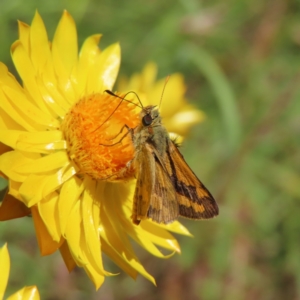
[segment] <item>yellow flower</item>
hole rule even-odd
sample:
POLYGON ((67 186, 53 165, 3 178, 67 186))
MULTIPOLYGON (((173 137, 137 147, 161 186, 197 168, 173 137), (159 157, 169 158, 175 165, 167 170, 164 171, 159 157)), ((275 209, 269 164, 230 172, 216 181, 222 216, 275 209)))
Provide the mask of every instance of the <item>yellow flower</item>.
MULTIPOLYGON (((10 259, 9 254, 6 243, 1 249, 0 247, 0 264, 1 268, 0 285, 0 300, 2 300, 4 296, 5 290, 7 285, 10 268, 10 259)), ((7 298, 5 299, 10 300, 39 300, 40 298, 39 293, 36 286, 29 286, 23 288, 7 298)))
POLYGON ((6 220, 31 214, 34 222, 37 238, 42 255, 47 255, 59 250, 70 272, 76 265, 83 267, 98 289, 106 276, 113 275, 104 269, 101 252, 108 256, 134 279, 139 273, 154 283, 154 279, 144 268, 139 261, 131 245, 131 238, 156 257, 165 258, 180 250, 177 240, 171 235, 170 231, 186 235, 190 234, 178 221, 168 225, 155 224, 148 220, 143 221, 138 227, 131 222, 132 199, 136 181, 107 182, 113 176, 132 159, 134 153, 129 137, 112 147, 106 145, 113 143, 123 124, 134 128, 138 121, 137 107, 103 92, 107 89, 112 89, 118 72, 120 61, 120 49, 118 44, 111 45, 102 52, 97 46, 101 35, 94 35, 86 39, 78 56, 76 28, 72 17, 65 11, 56 30, 53 41, 49 43, 45 27, 40 16, 37 12, 30 27, 19 21, 19 39, 11 47, 13 61, 24 85, 20 86, 4 64, 0 63, 0 144, 0 171, 9 181, 9 191, 0 208, 0 220, 6 220), (170 251, 165 255, 158 248, 164 248, 170 251), (2 148, 3 144, 10 148, 2 148))
POLYGON ((151 62, 144 67, 141 74, 134 74, 128 81, 125 77, 120 81, 119 90, 126 91, 135 91, 141 99, 144 106, 150 105, 159 105, 161 100, 160 112, 163 119, 163 122, 169 132, 178 134, 184 136, 187 134, 192 126, 204 120, 205 116, 203 112, 196 109, 190 104, 189 105, 184 97, 186 89, 183 76, 179 73, 172 74, 167 81, 163 79, 156 81, 157 73, 157 65, 151 62))

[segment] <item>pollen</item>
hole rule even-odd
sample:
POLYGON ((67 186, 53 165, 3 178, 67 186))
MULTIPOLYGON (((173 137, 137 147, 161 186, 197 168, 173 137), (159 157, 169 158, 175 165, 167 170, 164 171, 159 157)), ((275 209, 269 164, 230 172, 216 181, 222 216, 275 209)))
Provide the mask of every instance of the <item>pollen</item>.
POLYGON ((70 110, 66 115, 61 125, 61 129, 64 135, 68 145, 68 154, 70 159, 75 165, 79 174, 88 175, 95 179, 106 180, 121 180, 127 165, 134 158, 134 149, 132 141, 132 129, 138 125, 139 119, 139 109, 132 103, 106 93, 102 94, 98 93, 80 99, 70 110))

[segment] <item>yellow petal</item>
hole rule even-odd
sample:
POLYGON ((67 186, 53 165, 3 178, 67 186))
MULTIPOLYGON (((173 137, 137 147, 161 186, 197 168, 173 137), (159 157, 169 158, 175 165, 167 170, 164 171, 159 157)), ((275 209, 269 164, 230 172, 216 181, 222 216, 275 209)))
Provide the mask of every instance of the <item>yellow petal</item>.
POLYGON ((19 193, 19 189, 22 183, 20 182, 15 181, 11 179, 9 181, 9 194, 13 197, 17 199, 23 203, 21 204, 25 204, 22 202, 22 198, 19 193))
MULTIPOLYGON (((142 84, 143 81, 139 75, 140 74, 133 74, 130 78, 129 82, 128 82, 126 77, 122 78, 120 84, 118 81, 118 90, 129 92, 130 91, 138 91, 138 95, 142 94, 143 92, 139 90, 139 88, 142 84)), ((146 101, 145 104, 142 100, 143 105, 148 105, 148 103, 146 101)))
POLYGON ((20 41, 16 41, 11 47, 12 57, 16 68, 23 81, 24 85, 26 89, 32 97, 36 104, 44 113, 49 114, 49 111, 43 99, 40 94, 39 89, 36 83, 36 78, 33 65, 28 56, 28 54, 23 46, 20 41))
MULTIPOLYGON (((85 189, 81 201, 81 209, 83 233, 82 240, 81 249, 85 256, 88 263, 84 266, 91 274, 99 274, 102 276, 107 276, 114 275, 104 270, 101 255, 99 255, 101 252, 100 240, 98 234, 99 221, 99 216, 95 219, 93 218, 95 209, 98 205, 98 209, 95 210, 99 212, 99 203, 95 201, 96 193, 97 189, 96 188, 96 182, 90 178, 85 178, 85 183, 84 181, 85 189)), ((93 281, 96 283, 98 276, 93 281)))
MULTIPOLYGON (((76 26, 74 21, 70 14, 65 10, 62 17, 60 20, 54 35, 52 48, 54 59, 54 64, 58 60, 62 64, 61 67, 63 67, 63 74, 70 74, 72 70, 77 63, 78 48, 77 41, 77 35, 76 26)), ((60 72, 57 73, 60 74, 60 72)))
MULTIPOLYGON (((63 139, 62 132, 57 130, 52 131, 30 132, 20 132, 20 133, 16 140, 15 145, 13 148, 18 149, 24 151, 41 153, 48 154, 49 152, 53 152, 53 150, 59 150, 66 149, 67 147, 66 141, 63 139)), ((1 138, 1 130, 0 132, 0 140, 1 138)), ((14 130, 13 134, 14 133, 16 135, 14 130)))
MULTIPOLYGON (((16 106, 21 108, 21 113, 17 110, 23 118, 29 122, 34 125, 36 123, 44 127, 49 127, 58 128, 59 124, 58 120, 54 118, 48 113, 44 113, 37 109, 33 104, 28 101, 27 96, 23 93, 18 92, 9 87, 3 87, 2 89, 5 94, 9 99, 13 99, 13 102, 16 106)), ((47 95, 43 99, 45 104, 47 102, 48 106, 53 110, 57 106, 53 100, 54 99, 47 99, 47 95)))
MULTIPOLYGON (((133 278, 136 278, 138 272, 142 274, 146 278, 155 284, 155 280, 144 268, 140 263, 134 252, 127 234, 131 234, 135 235, 134 231, 137 226, 133 225, 131 220, 128 215, 127 219, 122 211, 123 205, 114 199, 125 199, 128 197, 132 197, 133 185, 129 188, 128 184, 120 184, 106 183, 103 193, 104 199, 110 199, 110 202, 106 205, 101 205, 101 218, 102 226, 99 227, 102 244, 102 250, 110 257, 127 273, 133 278), (119 222, 114 222, 115 218, 119 220, 119 222)), ((101 203, 105 203, 102 199, 101 203)))
MULTIPOLYGON (((36 79, 38 84, 39 90, 44 100, 51 109, 58 116, 63 117, 64 113, 68 111, 70 107, 76 99, 68 99, 68 97, 65 97, 64 90, 60 90, 60 83, 61 77, 55 73, 55 69, 56 64, 53 65, 52 58, 49 52, 48 59, 45 59, 42 70, 36 73, 36 79)), ((49 47, 48 43, 43 47, 49 47)), ((66 78, 65 81, 71 83, 66 78)))
MULTIPOLYGON (((137 73, 131 76, 129 81, 128 83, 126 79, 122 82, 118 84, 119 90, 126 91, 130 91, 134 90, 138 91, 140 97, 140 93, 144 94, 150 92, 153 88, 157 74, 157 67, 156 63, 148 62, 143 69, 141 74, 137 73)), ((143 101, 143 105, 148 105, 151 104, 146 102, 144 103, 143 101)))
POLYGON ((55 116, 60 118, 62 119, 68 111, 70 107, 70 106, 67 101, 62 101, 62 96, 57 98, 57 99, 61 101, 56 101, 56 100, 55 96, 59 95, 56 89, 54 89, 54 96, 52 96, 49 92, 49 90, 45 87, 44 83, 41 78, 37 77, 37 83, 39 90, 40 93, 47 106, 49 106, 50 110, 55 116))
POLYGON ((25 287, 15 293, 6 299, 9 300, 39 300, 40 298, 40 296, 38 290, 36 286, 27 286, 29 287, 25 287))
POLYGON ((10 267, 10 259, 7 247, 7 244, 6 244, 0 248, 0 263, 1 267, 0 286, 0 299, 3 299, 7 284, 9 275, 10 267))
POLYGON ((42 199, 47 196, 52 192, 56 190, 66 181, 73 176, 76 172, 74 168, 70 165, 57 171, 51 172, 45 175, 39 175, 31 174, 25 179, 20 188, 19 191, 25 204, 30 207, 35 204, 42 199), (32 188, 33 186, 37 188, 34 191, 32 188))
POLYGON ((5 153, 0 156, 0 169, 6 176, 15 181, 19 182, 23 182, 28 177, 23 175, 16 172, 15 170, 17 170, 20 165, 32 162, 37 158, 40 156, 38 154, 34 155, 30 154, 26 155, 25 154, 18 151, 11 151, 6 153, 5 153))
POLYGON ((108 237, 105 233, 101 235, 102 247, 102 251, 108 256, 123 270, 130 276, 135 280, 139 273, 155 285, 156 285, 155 280, 145 269, 138 259, 134 253, 133 248, 130 252, 122 250, 118 246, 119 243, 118 238, 109 232, 108 237))
POLYGON ((46 143, 57 142, 63 140, 63 135, 61 131, 59 130, 51 130, 53 131, 49 131, 29 132, 20 132, 20 135, 18 141, 21 142, 37 144, 46 143))
POLYGON ((61 18, 55 33, 52 45, 52 49, 53 63, 58 80, 59 86, 64 93, 70 103, 71 102, 77 100, 75 94, 70 77, 70 75, 73 69, 76 68, 78 51, 77 46, 77 36, 76 27, 73 19, 66 10, 64 12, 62 18, 61 18))
POLYGON ((19 192, 19 189, 22 183, 17 181, 15 181, 10 178, 8 186, 9 186, 9 194, 13 197, 17 199, 23 203, 22 198, 19 192))
POLYGON ((94 284, 97 290, 98 289, 99 289, 102 284, 103 284, 105 277, 101 274, 96 271, 91 265, 85 265, 84 268, 87 274, 91 280, 94 284))
POLYGON ((79 99, 79 97, 68 99, 70 98, 65 96, 65 91, 59 88, 59 81, 58 83, 59 78, 55 75, 52 63, 48 63, 45 68, 45 72, 41 75, 40 82, 39 80, 41 94, 43 95, 47 103, 51 103, 53 108, 51 109, 55 109, 56 114, 60 116, 60 111, 63 112, 63 111, 68 112, 72 104, 79 99), (57 106, 55 106, 52 104, 57 104, 57 106))
POLYGON ((206 118, 205 117, 204 113, 200 111, 195 109, 190 109, 192 110, 182 110, 171 117, 170 118, 166 118, 164 122, 165 126, 167 127, 169 131, 173 131, 181 135, 186 135, 189 131, 192 126, 204 120, 206 118))
POLYGON ((64 240, 62 238, 60 242, 58 242, 54 241, 48 231, 43 221, 40 216, 39 212, 36 206, 33 206, 31 209, 33 219, 36 232, 36 235, 41 254, 42 255, 49 255, 53 253, 58 249, 59 249, 64 240))
POLYGON ((18 166, 15 170, 16 172, 25 174, 36 173, 41 173, 50 172, 63 167, 67 165, 69 165, 69 158, 66 152, 64 151, 60 151, 53 153, 40 158, 30 162, 28 162, 18 166))
POLYGON ((81 210, 83 225, 84 233, 84 237, 86 241, 86 252, 89 252, 88 257, 94 266, 97 271, 103 275, 106 275, 106 272, 104 271, 101 254, 100 256, 101 251, 100 240, 98 235, 99 217, 95 219, 93 214, 94 206, 98 206, 99 208, 99 204, 94 200, 96 196, 96 181, 90 178, 86 178, 84 182, 85 188, 81 202, 81 210))
MULTIPOLYGON (((138 272, 132 263, 134 261, 131 259, 127 259, 127 257, 129 258, 132 256, 127 256, 124 252, 124 256, 121 255, 120 251, 114 247, 115 246, 108 242, 114 239, 112 235, 110 240, 106 235, 101 235, 101 237, 102 251, 124 271, 131 277, 136 280, 138 273, 138 272)), ((141 269, 144 268, 140 264, 141 269)), ((134 259, 138 262, 137 258, 134 259)))
POLYGON ((61 131, 29 132, 18 130, 0 130, 0 142, 11 147, 12 148, 17 149, 23 151, 42 153, 48 153, 52 150, 67 149, 66 141, 63 139, 61 131))
POLYGON ((77 201, 72 210, 69 216, 67 224, 65 231, 65 236, 71 255, 78 265, 83 266, 87 264, 87 260, 86 257, 82 251, 81 244, 82 246, 81 225, 82 219, 80 211, 80 201, 77 201))
POLYGON ((88 81, 87 92, 89 93, 102 92, 107 89, 111 90, 115 82, 118 72, 120 64, 120 48, 119 44, 113 44, 107 48, 98 56, 93 68, 89 74, 88 81))
POLYGON ((180 248, 179 244, 175 238, 166 230, 157 226, 150 221, 146 220, 146 221, 141 222, 140 227, 144 230, 145 238, 150 240, 157 245, 158 245, 166 249, 180 253, 180 248))
POLYGON ((103 195, 103 193, 106 183, 101 181, 98 181, 96 187, 95 194, 93 195, 94 199, 96 199, 92 208, 92 218, 95 220, 94 223, 95 228, 97 231, 99 235, 99 228, 101 221, 100 214, 99 195, 103 195))
POLYGON ((59 220, 61 228, 62 234, 65 238, 65 232, 69 216, 71 212, 79 198, 82 192, 84 187, 81 180, 75 176, 74 176, 64 183, 61 189, 58 202, 59 220))
POLYGON ((166 86, 164 92, 160 109, 162 117, 166 118, 171 116, 178 112, 185 103, 184 96, 186 89, 184 82, 183 76, 180 74, 172 74, 166 85, 166 81, 165 79, 159 80, 149 93, 148 96, 150 103, 154 105, 158 105, 160 101, 165 84, 166 86))
MULTIPOLYGON (((148 239, 145 239, 145 232, 141 229, 137 229, 139 230, 136 230, 135 234, 132 234, 132 231, 130 232, 129 233, 135 241, 139 244, 145 249, 153 255, 162 258, 168 258, 174 255, 175 251, 172 252, 172 253, 165 255, 156 247, 152 240, 148 239)), ((147 237, 149 238, 148 234, 147 237)))
POLYGON ((44 223, 47 228, 48 231, 54 241, 59 242, 61 239, 61 233, 60 229, 58 209, 57 205, 59 194, 55 192, 54 192, 37 204, 38 209, 40 216, 44 223))
POLYGON ((87 85, 88 75, 93 67, 97 58, 100 54, 101 51, 98 46, 101 37, 100 33, 96 35, 90 36, 90 37, 86 39, 81 49, 79 58, 78 65, 76 72, 76 76, 78 81, 77 92, 81 99, 81 96, 84 92, 87 93, 86 87, 87 85))
POLYGON ((7 128, 9 127, 6 125, 11 125, 13 126, 9 126, 10 129, 14 129, 15 127, 14 123, 16 123, 21 126, 27 130, 31 131, 35 129, 33 124, 24 119, 20 112, 15 109, 7 98, 6 96, 0 88, 1 109, 2 111, 3 109, 3 113, 1 113, 1 117, 4 123, 8 124, 3 126, 1 127, 3 128, 7 128), (6 118, 5 114, 8 114, 9 118, 6 118), (9 123, 5 122, 5 120, 9 120, 9 123), (10 119, 14 121, 12 123, 10 119))
POLYGON ((192 237, 193 236, 188 230, 185 226, 184 226, 178 221, 174 221, 173 223, 166 225, 159 225, 158 223, 158 226, 163 226, 168 230, 178 234, 184 235, 192 237))
POLYGON ((101 219, 103 223, 103 227, 105 226, 109 232, 115 230, 118 234, 120 239, 120 243, 117 247, 124 247, 130 249, 127 240, 127 235, 129 235, 138 243, 153 255, 159 257, 163 258, 167 258, 173 255, 175 253, 172 253, 165 255, 157 248, 151 240, 144 238, 145 231, 139 226, 134 225, 129 217, 131 214, 132 196, 133 198, 134 185, 122 184, 106 183, 106 187, 103 195, 105 199, 131 199, 127 201, 129 201, 131 205, 129 206, 122 205, 116 201, 112 201, 107 205, 103 205, 103 213, 101 213, 101 219), (113 222, 106 224, 104 222, 104 215, 108 217, 107 221, 108 220, 114 220, 117 218, 120 222, 113 222), (121 211, 125 209, 125 213, 121 211))
POLYGON ((29 25, 23 22, 19 21, 18 20, 19 37, 19 39, 21 43, 25 49, 28 54, 30 46, 29 44, 30 28, 30 26, 29 25))
POLYGON ((150 281, 155 284, 155 280, 144 268, 137 258, 127 237, 126 236, 126 232, 119 231, 114 228, 115 222, 110 221, 106 214, 102 214, 101 220, 104 222, 102 223, 107 225, 99 228, 101 237, 102 247, 102 251, 112 259, 121 268, 130 276, 135 279, 136 279, 138 273, 139 273, 150 281), (125 238, 128 240, 124 243, 125 238))
POLYGON ((20 92, 24 91, 16 79, 8 70, 7 66, 1 62, 0 63, 0 81, 1 85, 10 87, 11 88, 20 92))
POLYGON ((37 73, 41 73, 43 70, 46 63, 50 58, 50 51, 47 33, 42 19, 41 18, 38 12, 36 12, 30 28, 30 57, 37 73))
POLYGON ((12 148, 17 148, 17 142, 21 134, 25 133, 25 131, 17 130, 0 130, 0 141, 4 144, 12 148))
MULTIPOLYGON (((24 130, 24 127, 23 127, 19 124, 8 114, 0 107, 0 130, 5 129, 11 129, 20 130, 24 130)), ((1 94, 1 90, 0 92, 1 94)))
MULTIPOLYGON (((143 230, 142 226, 137 226, 132 223, 130 216, 131 216, 132 204, 131 200, 133 196, 134 188, 135 190, 135 185, 130 186, 131 193, 126 196, 126 189, 128 189, 128 184, 126 187, 124 184, 122 188, 119 184, 119 191, 123 196, 123 198, 127 196, 130 200, 125 203, 128 205, 123 205, 122 208, 125 212, 125 216, 128 216, 127 222, 124 220, 120 220, 122 221, 122 225, 127 233, 129 235, 138 243, 153 255, 162 258, 168 258, 174 255, 175 251, 178 251, 178 244, 170 242, 165 244, 166 248, 172 250, 173 252, 167 255, 165 255, 156 247, 154 241, 153 243, 152 237, 148 236, 148 239, 141 237, 145 234, 147 234, 147 231, 143 230)), ((110 205, 109 210, 107 210, 107 215, 112 215, 118 213, 117 207, 110 205), (110 211, 110 207, 112 210, 114 211, 110 211)), ((151 226, 157 227, 162 229, 164 225, 155 224, 150 221, 145 221, 151 223, 151 226)), ((169 239, 173 240, 172 236, 167 234, 169 239)), ((124 218, 124 214, 120 216, 120 218, 124 218)), ((112 194, 110 197, 113 197, 112 194)), ((114 197, 117 197, 116 194, 114 197)), ((153 230, 155 229, 150 229, 153 230)))

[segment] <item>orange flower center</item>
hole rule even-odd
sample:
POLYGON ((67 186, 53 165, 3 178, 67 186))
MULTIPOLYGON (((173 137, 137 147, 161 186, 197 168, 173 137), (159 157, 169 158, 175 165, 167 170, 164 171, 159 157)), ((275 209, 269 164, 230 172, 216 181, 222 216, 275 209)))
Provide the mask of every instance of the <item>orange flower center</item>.
POLYGON ((126 165, 134 156, 134 151, 131 134, 124 125, 126 124, 129 128, 133 128, 137 126, 139 122, 139 114, 135 105, 105 93, 103 94, 94 94, 83 98, 74 105, 66 116, 61 125, 61 129, 68 144, 68 153, 70 158, 78 168, 78 174, 87 174, 96 179, 109 180, 115 180, 122 179, 126 165))

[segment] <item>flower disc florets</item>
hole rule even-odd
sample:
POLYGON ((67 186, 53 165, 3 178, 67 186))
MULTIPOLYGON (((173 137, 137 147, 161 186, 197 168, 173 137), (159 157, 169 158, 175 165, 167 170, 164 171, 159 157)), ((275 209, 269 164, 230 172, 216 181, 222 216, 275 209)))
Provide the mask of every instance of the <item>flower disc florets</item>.
POLYGON ((133 129, 138 123, 138 115, 135 106, 131 103, 105 93, 103 94, 98 93, 82 98, 72 107, 62 123, 61 127, 68 144, 68 152, 70 159, 74 162, 78 169, 78 174, 87 174, 96 179, 108 179, 112 178, 116 179, 114 175, 119 173, 121 169, 126 167, 126 163, 132 159, 134 155, 134 151, 131 136, 124 124, 133 129))

